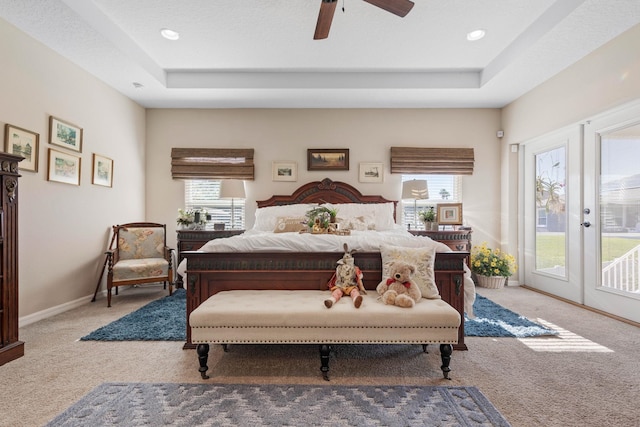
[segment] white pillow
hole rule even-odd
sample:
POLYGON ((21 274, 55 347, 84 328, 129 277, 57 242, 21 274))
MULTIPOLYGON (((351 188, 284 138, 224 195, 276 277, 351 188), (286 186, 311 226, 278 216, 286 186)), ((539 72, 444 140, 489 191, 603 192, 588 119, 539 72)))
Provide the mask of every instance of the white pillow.
POLYGON ((351 203, 329 204, 323 206, 336 208, 338 217, 347 222, 362 221, 357 218, 373 218, 374 222, 374 227, 367 226, 367 229, 373 229, 380 231, 389 230, 395 228, 395 223, 393 215, 394 209, 394 205, 391 201, 387 203, 351 203))
POLYGON ((387 245, 383 244, 380 248, 383 269, 382 274, 383 280, 389 278, 389 265, 395 261, 402 261, 414 265, 416 270, 412 277, 415 284, 420 288, 423 298, 432 299, 439 299, 441 298, 435 282, 435 277, 434 266, 436 254, 435 247, 411 248, 387 245))
POLYGON ((275 228, 279 217, 304 217, 308 211, 318 205, 312 204, 294 204, 290 205, 273 206, 256 209, 254 227, 255 230, 272 232, 275 228))

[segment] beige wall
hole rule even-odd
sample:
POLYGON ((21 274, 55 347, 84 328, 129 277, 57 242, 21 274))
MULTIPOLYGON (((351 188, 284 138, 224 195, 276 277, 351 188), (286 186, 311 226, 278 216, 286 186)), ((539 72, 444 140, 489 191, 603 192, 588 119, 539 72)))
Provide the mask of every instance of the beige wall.
POLYGON ((503 249, 516 253, 518 245, 518 226, 521 221, 518 206, 519 197, 518 188, 518 154, 511 152, 509 145, 523 143, 530 139, 567 127, 576 126, 592 117, 629 102, 640 99, 640 25, 637 25, 557 75, 516 100, 502 110, 502 123, 505 133, 503 140, 502 159, 502 215, 503 220, 501 232, 503 249))
MULTIPOLYGON (((23 171, 19 183, 19 315, 23 324, 88 301, 93 294, 104 256, 111 224, 145 219, 144 193, 145 173, 145 122, 144 109, 52 51, 0 19, 0 56, 3 60, 0 69, 0 123, 4 147, 4 127, 6 122, 40 134, 38 172, 23 171), (47 155, 49 144, 48 121, 50 114, 84 128, 84 139, 81 157, 81 186, 76 186, 47 181, 47 155), (90 184, 92 153, 97 153, 114 159, 114 183, 111 189, 90 184)), ((99 302, 101 309, 107 303, 99 302)))
POLYGON ((517 153, 510 152, 509 145, 554 130, 640 96, 640 27, 636 27, 504 109, 344 110, 209 110, 145 110, 0 19, 0 39, 12 42, 0 44, 0 55, 6 59, 0 69, 0 126, 9 123, 37 132, 41 135, 39 155, 40 167, 37 173, 24 171, 20 183, 20 321, 29 322, 87 301, 93 293, 112 224, 145 219, 168 224, 170 243, 175 244, 175 219, 177 209, 183 205, 183 183, 170 178, 170 147, 253 147, 256 151, 256 181, 248 183, 248 225, 252 224, 254 201, 276 193, 287 194, 305 182, 326 177, 351 183, 366 194, 381 194, 393 200, 400 197, 400 177, 389 174, 389 146, 451 146, 475 148, 476 166, 474 175, 463 179, 464 221, 474 227, 474 243, 502 244, 505 248, 517 248, 517 153), (81 125, 85 131, 80 187, 46 182, 49 114, 81 125), (310 172, 306 170, 306 148, 351 148, 351 169, 347 172, 310 172), (95 152, 115 159, 114 187, 110 189, 91 185, 91 154, 95 152), (383 184, 358 183, 357 163, 380 161, 385 163, 385 180, 383 184), (275 160, 298 161, 298 182, 272 182, 271 163, 275 160), (495 137, 498 128, 506 132, 502 141, 495 137))
POLYGON ((247 197, 247 225, 252 226, 256 200, 265 199, 274 194, 288 194, 304 183, 327 177, 352 184, 364 194, 380 194, 392 200, 399 200, 401 189, 401 176, 389 174, 390 146, 474 147, 476 164, 474 174, 463 179, 464 220, 474 228, 474 242, 488 241, 493 244, 499 240, 500 220, 500 143, 495 134, 500 127, 500 111, 496 109, 426 109, 316 110, 312 109, 224 110, 196 110, 152 109, 147 111, 148 162, 147 167, 147 209, 150 219, 161 221, 175 229, 176 210, 184 204, 183 182, 170 179, 170 152, 172 147, 230 147, 255 149, 255 181, 246 183, 247 197), (306 171, 307 148, 350 148, 350 170, 328 172, 306 171), (383 162, 385 166, 384 184, 358 183, 358 162, 383 162), (298 182, 272 182, 272 161, 296 161, 298 165, 298 182))

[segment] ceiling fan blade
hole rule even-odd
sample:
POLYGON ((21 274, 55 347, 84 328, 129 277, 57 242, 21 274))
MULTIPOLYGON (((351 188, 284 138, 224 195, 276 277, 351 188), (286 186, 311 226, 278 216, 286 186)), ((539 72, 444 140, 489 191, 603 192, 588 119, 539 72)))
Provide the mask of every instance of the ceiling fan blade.
POLYGON ((322 39, 326 39, 328 37, 332 21, 337 4, 337 0, 322 0, 318 17, 318 19, 314 35, 314 40, 322 39))
POLYGON ((398 16, 403 17, 407 15, 414 5, 413 1, 407 0, 363 0, 366 2, 383 9, 398 16))

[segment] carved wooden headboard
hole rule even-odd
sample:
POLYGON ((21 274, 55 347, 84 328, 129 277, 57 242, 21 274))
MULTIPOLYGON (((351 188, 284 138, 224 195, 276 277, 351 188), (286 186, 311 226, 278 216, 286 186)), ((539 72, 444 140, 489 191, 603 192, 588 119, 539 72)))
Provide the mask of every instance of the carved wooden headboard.
POLYGON ((378 195, 364 195, 354 187, 346 183, 325 178, 321 181, 311 182, 303 185, 297 189, 290 195, 275 195, 270 198, 265 200, 257 201, 258 208, 283 205, 305 203, 330 203, 334 204, 345 203, 394 203, 394 209, 393 216, 396 217, 396 213, 397 201, 390 200, 378 195))

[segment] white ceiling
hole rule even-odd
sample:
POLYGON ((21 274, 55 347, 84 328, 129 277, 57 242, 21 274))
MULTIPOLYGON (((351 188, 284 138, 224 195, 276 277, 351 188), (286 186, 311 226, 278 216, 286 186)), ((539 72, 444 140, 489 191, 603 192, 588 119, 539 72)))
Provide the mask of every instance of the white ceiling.
POLYGON ((502 107, 559 72, 634 25, 640 23, 640 0, 417 0, 408 16, 401 18, 360 0, 339 0, 328 39, 312 40, 321 0, 0 0, 0 16, 142 105, 151 108, 405 108, 446 107, 502 107), (480 28, 487 30, 486 38, 468 43, 465 33, 480 28), (163 40, 158 31, 169 27, 182 35, 178 41, 163 40), (144 85, 135 89, 133 82, 144 85))

